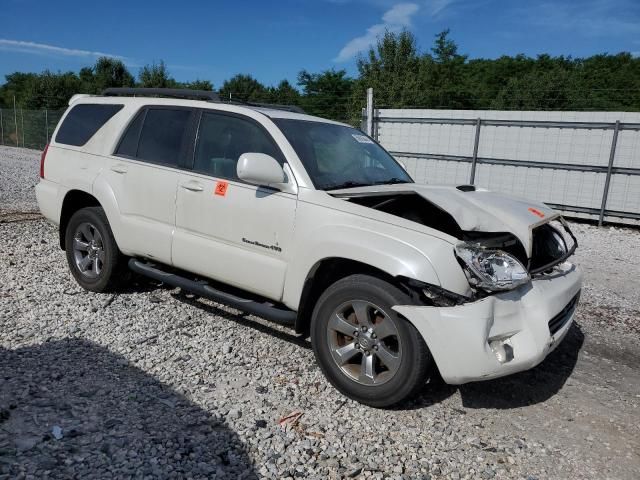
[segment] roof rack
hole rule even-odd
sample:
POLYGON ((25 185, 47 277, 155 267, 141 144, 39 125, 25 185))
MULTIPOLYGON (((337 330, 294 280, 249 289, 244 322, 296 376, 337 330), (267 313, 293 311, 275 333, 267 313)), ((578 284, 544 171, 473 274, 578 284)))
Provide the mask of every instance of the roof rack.
POLYGON ((212 91, 188 89, 166 88, 130 88, 125 87, 121 88, 108 88, 102 91, 102 95, 109 96, 160 96, 176 98, 193 99, 204 100, 218 102, 220 101, 218 94, 212 91))
POLYGON ((247 101, 249 102, 239 102, 245 105, 263 108, 267 108, 279 110, 287 111, 295 113, 305 114, 306 113, 301 107, 294 105, 288 105, 265 103, 257 102, 253 102, 247 101))
POLYGON ((180 89, 176 88, 144 88, 122 87, 114 87, 103 90, 102 95, 109 96, 158 96, 176 98, 204 100, 213 102, 234 104, 262 108, 268 108, 304 114, 306 113, 301 107, 293 105, 285 105, 246 101, 234 99, 227 102, 220 99, 219 95, 215 92, 206 90, 180 89))

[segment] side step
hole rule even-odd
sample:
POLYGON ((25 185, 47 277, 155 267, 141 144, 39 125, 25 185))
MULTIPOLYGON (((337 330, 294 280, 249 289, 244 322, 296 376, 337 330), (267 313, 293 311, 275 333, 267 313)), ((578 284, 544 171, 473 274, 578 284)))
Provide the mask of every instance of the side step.
POLYGON ((129 268, 133 271, 140 274, 209 299, 266 319, 275 322, 293 326, 297 317, 297 313, 291 310, 280 308, 268 302, 262 303, 252 300, 242 298, 214 288, 209 285, 204 281, 194 281, 173 273, 166 272, 150 264, 146 263, 132 257, 128 263, 129 268))

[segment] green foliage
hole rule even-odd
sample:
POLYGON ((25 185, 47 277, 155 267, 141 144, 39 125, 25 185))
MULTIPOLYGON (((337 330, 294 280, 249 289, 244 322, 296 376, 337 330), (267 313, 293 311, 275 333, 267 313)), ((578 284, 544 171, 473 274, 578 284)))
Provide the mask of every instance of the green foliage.
POLYGON ((160 61, 157 65, 155 62, 150 65, 146 65, 141 68, 138 77, 138 82, 137 86, 144 88, 176 88, 176 82, 169 74, 164 62, 160 61))
MULTIPOLYGON (((276 86, 266 86, 249 74, 239 74, 225 81, 219 91, 222 100, 260 102, 303 106, 307 113, 358 124, 365 104, 366 88, 373 87, 375 104, 379 108, 423 108, 636 111, 640 110, 640 59, 628 53, 594 55, 588 58, 541 55, 534 58, 523 55, 505 56, 494 59, 470 59, 460 52, 448 29, 437 34, 429 51, 421 52, 411 32, 385 32, 373 47, 357 60, 358 76, 353 80, 345 71, 332 69, 319 72, 300 71, 297 80, 298 89, 285 79, 276 86)), ((131 87, 185 88, 213 90, 212 82, 200 79, 186 83, 175 81, 163 61, 141 67, 136 81, 121 60, 102 57, 93 66, 82 68, 78 73, 45 71, 40 74, 15 72, 6 76, 6 81, 0 88, 0 107, 12 108, 15 96, 16 106, 26 109, 64 109, 74 93, 98 93, 109 87, 131 87)))
POLYGON ((116 87, 132 87, 134 84, 134 79, 122 61, 107 57, 100 57, 93 68, 82 68, 79 75, 82 83, 83 81, 83 92, 90 93, 98 94, 107 88, 116 87))
POLYGON ((264 102, 267 96, 267 90, 265 86, 250 75, 246 74, 238 74, 230 79, 225 81, 219 91, 220 98, 224 100, 230 100, 258 102, 264 102))
POLYGON ((349 106, 348 100, 352 94, 353 80, 347 76, 345 70, 336 70, 332 69, 319 73, 312 74, 303 69, 298 76, 298 84, 302 87, 303 93, 301 100, 301 105, 307 113, 344 121, 348 118, 349 106))
POLYGON ((203 80, 197 79, 197 80, 190 82, 183 83, 182 86, 184 88, 199 90, 203 90, 212 91, 213 89, 213 83, 208 80, 203 80))
POLYGON ((418 107, 425 108, 473 109, 580 110, 640 110, 640 60, 627 53, 597 55, 585 59, 544 55, 533 58, 522 55, 511 57, 505 56, 495 59, 468 59, 466 55, 459 54, 457 44, 449 38, 449 30, 438 33, 430 53, 420 53, 410 32, 386 33, 378 40, 377 45, 358 61, 359 77, 356 82, 352 102, 352 120, 358 119, 367 87, 373 87, 376 106, 390 108, 418 107))

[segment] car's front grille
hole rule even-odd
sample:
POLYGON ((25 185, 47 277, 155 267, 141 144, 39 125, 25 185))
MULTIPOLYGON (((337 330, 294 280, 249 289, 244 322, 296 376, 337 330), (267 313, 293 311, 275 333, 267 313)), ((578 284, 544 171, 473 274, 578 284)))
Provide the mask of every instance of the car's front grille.
POLYGON ((550 333, 553 335, 561 329, 568 321, 570 319, 576 308, 579 300, 580 294, 580 290, 563 309, 563 310, 551 319, 548 323, 550 333))

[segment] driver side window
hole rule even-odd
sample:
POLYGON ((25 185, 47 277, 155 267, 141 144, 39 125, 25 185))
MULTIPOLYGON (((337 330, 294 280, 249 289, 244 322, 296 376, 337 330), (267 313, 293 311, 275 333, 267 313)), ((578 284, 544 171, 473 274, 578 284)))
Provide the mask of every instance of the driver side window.
POLYGON ((282 156, 273 141, 263 129, 253 121, 230 115, 217 113, 203 112, 200 122, 194 159, 193 171, 203 173, 218 178, 222 178, 239 181, 236 168, 239 157, 243 154, 250 152, 263 153, 274 157, 279 163, 283 163, 282 156))

